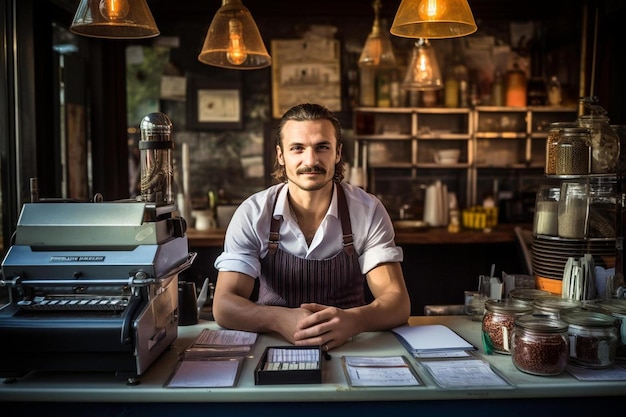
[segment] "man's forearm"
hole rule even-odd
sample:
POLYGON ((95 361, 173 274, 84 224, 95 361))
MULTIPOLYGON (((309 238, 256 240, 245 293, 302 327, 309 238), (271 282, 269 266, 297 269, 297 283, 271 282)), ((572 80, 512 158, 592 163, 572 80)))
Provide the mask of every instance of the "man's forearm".
POLYGON ((284 321, 280 319, 286 314, 286 308, 274 306, 259 305, 242 297, 234 295, 224 295, 219 301, 215 299, 213 313, 216 322, 221 326, 227 328, 261 333, 276 332, 281 333, 282 329, 281 324, 284 321))

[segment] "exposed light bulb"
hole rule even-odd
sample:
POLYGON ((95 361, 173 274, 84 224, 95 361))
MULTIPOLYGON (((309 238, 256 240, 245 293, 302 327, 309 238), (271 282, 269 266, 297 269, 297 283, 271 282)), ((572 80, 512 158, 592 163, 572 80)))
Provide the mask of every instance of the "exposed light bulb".
POLYGON ((428 21, 433 20, 440 20, 446 10, 445 2, 438 0, 423 0, 418 7, 418 13, 420 17, 424 20, 428 21))
POLYGON ((226 55, 229 62, 234 65, 240 65, 244 63, 247 58, 247 54, 245 50, 242 33, 242 24, 240 20, 236 19, 231 19, 229 22, 229 48, 226 55))
POLYGON ((101 0, 99 6, 100 12, 105 19, 109 21, 115 21, 123 19, 128 15, 130 8, 127 0, 101 0))
POLYGON ((429 62, 428 58, 420 54, 416 61, 415 68, 416 78, 418 82, 423 82, 432 78, 432 68, 429 62))
POLYGON ((420 90, 424 91, 433 90, 437 90, 443 87, 441 75, 434 51, 427 39, 420 38, 416 42, 412 55, 411 60, 407 68, 407 72, 405 76, 404 85, 407 90, 420 90))

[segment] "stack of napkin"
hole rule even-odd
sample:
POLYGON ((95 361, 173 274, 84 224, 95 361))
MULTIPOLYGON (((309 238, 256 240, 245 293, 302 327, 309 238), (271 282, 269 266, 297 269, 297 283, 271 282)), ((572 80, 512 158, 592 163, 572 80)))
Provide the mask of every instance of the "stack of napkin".
POLYGON ((562 286, 562 297, 577 300, 585 300, 594 299, 596 295, 595 276, 595 266, 592 254, 586 254, 579 258, 569 257, 565 265, 564 270, 562 286))

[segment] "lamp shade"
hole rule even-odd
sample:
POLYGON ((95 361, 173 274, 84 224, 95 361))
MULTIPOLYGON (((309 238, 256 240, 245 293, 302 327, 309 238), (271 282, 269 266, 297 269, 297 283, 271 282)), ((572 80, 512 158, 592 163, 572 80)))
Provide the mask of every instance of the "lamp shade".
POLYGON ((435 39, 461 37, 474 33, 477 27, 467 0, 402 0, 395 16, 390 32, 394 35, 402 37, 435 39))
POLYGON ((396 61, 390 39, 381 28, 379 16, 379 11, 381 4, 381 0, 375 0, 373 4, 375 13, 375 17, 371 32, 368 36, 365 44, 359 59, 359 66, 363 67, 392 68, 396 67, 396 61))
POLYGON ((266 49, 258 29, 249 11, 240 0, 223 0, 222 6, 217 11, 210 25, 201 51, 198 57, 199 61, 205 64, 219 67, 242 70, 263 68, 271 65, 271 58, 266 49))
POLYGON ((81 0, 69 30, 75 34, 92 37, 118 39, 136 39, 156 37, 160 34, 149 8, 145 0, 81 0))
POLYGON ((427 39, 418 39, 412 51, 411 57, 403 83, 403 88, 407 90, 415 90, 419 91, 438 90, 443 88, 442 76, 435 55, 434 50, 427 39))

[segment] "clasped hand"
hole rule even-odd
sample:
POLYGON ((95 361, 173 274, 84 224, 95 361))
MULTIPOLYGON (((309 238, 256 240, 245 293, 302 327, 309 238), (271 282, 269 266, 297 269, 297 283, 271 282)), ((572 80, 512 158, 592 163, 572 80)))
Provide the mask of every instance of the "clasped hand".
POLYGON ((355 327, 352 321, 354 317, 345 310, 339 308, 313 303, 306 303, 301 305, 297 312, 292 342, 296 345, 322 345, 326 351, 342 345, 352 336, 355 327))

